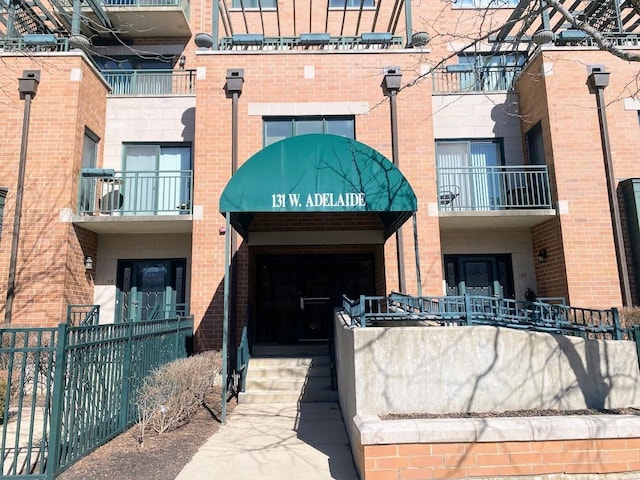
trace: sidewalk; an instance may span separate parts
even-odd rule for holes
[[[205,443],[178,475],[177,480],[206,480],[221,478],[228,480],[325,480],[330,479],[357,480],[350,448],[338,404],[334,402],[325,403],[247,404],[237,405],[224,426]]]

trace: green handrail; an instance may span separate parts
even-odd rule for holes
[[[352,326],[366,327],[375,325],[380,322],[407,321],[431,321],[443,326],[458,325],[488,325],[596,338],[620,340],[631,338],[633,334],[629,329],[621,328],[616,308],[603,310],[574,307],[561,304],[553,304],[484,296],[471,295],[432,297],[415,297],[403,294],[394,293],[389,296],[362,296],[357,300],[352,300],[343,295],[343,308],[350,317]]]

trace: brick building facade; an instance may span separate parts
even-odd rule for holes
[[[251,169],[252,159],[274,141],[300,133],[333,133],[353,139],[385,157],[384,167],[398,169],[415,194],[417,209],[402,226],[402,261],[398,263],[397,226],[385,231],[388,212],[363,209],[278,209],[234,212],[247,221],[247,231],[238,236],[231,311],[236,333],[248,325],[251,342],[288,342],[326,337],[317,317],[339,304],[339,295],[384,294],[399,290],[433,296],[470,293],[523,299],[527,290],[578,306],[601,308],[638,303],[638,239],[636,212],[637,191],[624,195],[621,184],[640,175],[635,159],[638,143],[637,66],[588,45],[588,37],[566,42],[565,24],[550,22],[555,42],[539,47],[507,30],[516,3],[434,2],[405,6],[369,1],[325,4],[290,2],[213,4],[194,0],[186,10],[183,3],[161,6],[106,2],[100,13],[85,6],[79,33],[66,28],[62,13],[54,10],[40,31],[19,22],[3,31],[0,80],[3,94],[0,187],[7,189],[0,241],[0,277],[8,278],[24,106],[16,86],[24,70],[40,70],[41,78],[31,111],[12,324],[40,326],[64,321],[68,304],[100,304],[102,322],[144,318],[175,310],[195,315],[197,350],[221,345],[225,264],[225,221],[219,201],[233,174],[233,98],[225,88],[229,69],[243,72],[242,90],[237,99],[237,167]],[[611,79],[606,91],[608,127],[632,298],[623,300],[595,96],[586,83],[590,66],[603,65]],[[393,147],[390,98],[380,86],[389,67],[402,71],[402,88],[396,93],[397,155]],[[269,205],[273,195],[294,191],[279,171],[253,179]],[[94,26],[104,17],[111,21],[105,33]],[[529,36],[537,20],[517,31]],[[6,281],[0,282],[0,298],[7,298]],[[323,179],[322,167],[309,165]],[[337,152],[343,163],[349,152]]]

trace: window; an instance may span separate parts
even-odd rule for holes
[[[329,8],[336,8],[336,9],[340,8],[344,9],[345,8],[374,8],[374,0],[329,0]]]
[[[276,0],[232,0],[232,8],[235,9],[271,9],[276,9]]]
[[[454,0],[454,7],[461,8],[514,8],[519,2],[519,0]]]
[[[513,81],[515,74],[521,70],[526,60],[524,56],[520,54],[502,54],[500,55],[462,55],[458,57],[458,64],[467,68],[460,72],[460,86],[462,91],[497,91],[508,90],[512,88]]]
[[[436,155],[438,171],[438,182],[440,207],[447,209],[482,210],[491,210],[503,204],[501,198],[500,167],[503,163],[502,158],[502,143],[498,140],[489,139],[487,140],[474,140],[436,141]]]
[[[85,129],[83,143],[82,164],[82,168],[95,168],[97,164],[99,137],[86,127]]]
[[[546,163],[541,125],[539,122],[526,133],[526,142],[528,153],[529,163],[533,165],[545,165]]]
[[[315,133],[324,133],[347,137],[348,138],[355,138],[355,126],[354,117],[326,117],[318,116],[316,117],[284,117],[264,118],[264,144],[267,146],[280,140],[293,136]]]
[[[177,145],[132,144],[124,146],[124,171],[120,193],[122,197],[123,211],[140,215],[149,214],[170,214],[187,213],[190,209],[191,181],[191,146]]]
[[[99,137],[86,127],[83,140],[82,163],[82,168],[95,168],[97,164]],[[81,177],[81,182],[79,196],[79,211],[84,212],[94,212],[96,193],[96,185],[93,179],[89,177]]]

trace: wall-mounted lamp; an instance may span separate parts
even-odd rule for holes
[[[186,61],[186,57],[185,55],[181,55],[179,59],[178,65],[180,69],[184,69],[185,67]]]
[[[85,269],[87,272],[91,272],[93,269],[93,261],[92,257],[88,256],[85,258],[84,265]]]
[[[544,248],[540,250],[539,250],[537,255],[538,259],[538,262],[541,263],[545,262],[548,256],[547,250],[548,249]]]
[[[226,227],[222,227],[224,226],[220,227],[219,228],[218,232],[221,236],[226,234]]]

